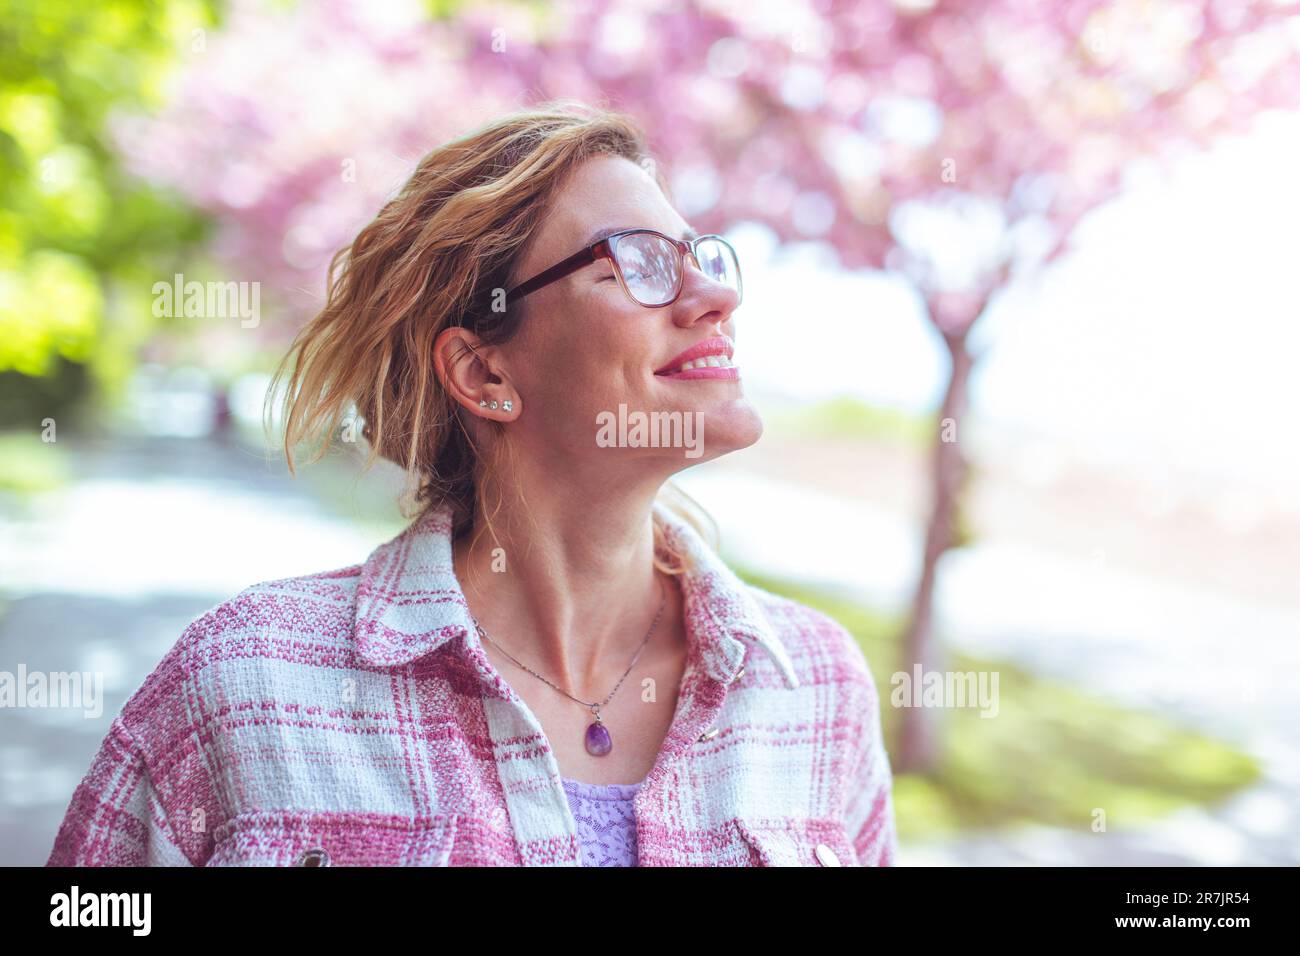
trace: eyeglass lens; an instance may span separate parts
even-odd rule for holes
[[[634,233],[620,238],[615,247],[615,255],[626,285],[634,298],[643,305],[658,306],[672,301],[679,291],[680,273],[683,258],[672,244],[662,237],[649,233]],[[739,291],[739,266],[729,245],[714,239],[706,239],[697,244],[697,257],[701,271],[709,278]]]

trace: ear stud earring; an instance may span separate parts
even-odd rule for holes
[[[485,400],[480,400],[479,407],[484,408],[488,407],[488,402]]]
[[[504,410],[508,412],[512,411],[513,407],[513,402],[510,400],[505,400],[502,406]]]
[[[498,403],[496,400],[492,400],[488,405],[489,409],[494,410],[498,408]]]

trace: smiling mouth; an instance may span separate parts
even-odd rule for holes
[[[732,364],[730,358],[724,355],[711,355],[685,362],[674,368],[656,373],[656,377],[681,380],[738,380],[740,376],[738,367]]]
[[[676,356],[671,362],[657,370],[654,374],[658,377],[682,379],[711,379],[734,380],[739,378],[738,368],[732,363],[733,346],[731,340],[725,337],[718,336],[699,343]]]
[[[655,374],[668,375],[703,368],[735,368],[729,356],[722,354],[713,354],[687,361],[675,367],[671,367]]]

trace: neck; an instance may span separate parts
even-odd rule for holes
[[[568,693],[583,700],[602,700],[630,664],[662,603],[665,609],[655,632],[662,637],[672,603],[668,583],[655,571],[652,511],[657,487],[605,481],[600,489],[553,476],[520,482],[516,487],[559,488],[559,493],[532,495],[526,501],[499,488],[485,492],[492,505],[480,504],[473,531],[455,544],[456,572],[471,610],[492,640],[502,649]],[[641,660],[645,660],[655,643],[653,634]]]

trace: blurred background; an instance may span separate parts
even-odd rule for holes
[[[1063,0],[1049,4],[936,0],[680,2],[256,2],[0,0],[0,674],[87,672],[103,676],[102,708],[0,705],[0,864],[43,864],[68,801],[116,713],[193,618],[252,583],[354,564],[404,526],[393,468],[364,470],[346,443],[292,479],[261,420],[269,371],[323,298],[325,266],[433,147],[515,107],[561,96],[625,110],[642,122],[684,217],[734,240],[746,274],[736,357],[768,427],[758,446],[685,472],[680,483],[718,520],[724,554],[752,581],[829,611],[861,641],[880,687],[904,864],[1300,864],[1300,586],[1300,462],[1295,357],[1300,351],[1300,11],[1294,3]],[[903,706],[894,684],[915,671],[997,678],[997,707]]]

